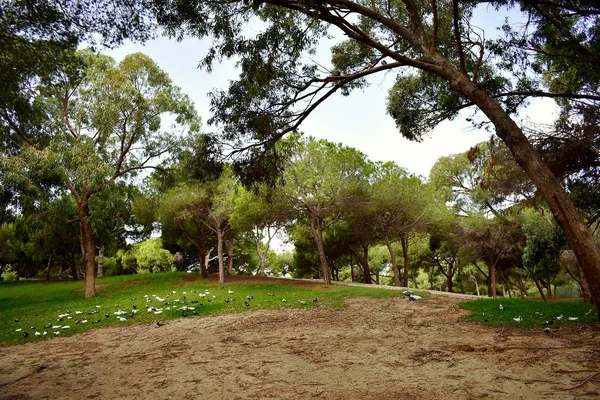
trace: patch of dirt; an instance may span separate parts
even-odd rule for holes
[[[147,399],[335,399],[343,400],[382,399],[591,399],[600,396],[600,325],[558,330],[551,333],[487,327],[461,318],[465,312],[458,307],[459,299],[435,295],[431,300],[410,302],[405,298],[378,299],[364,298],[350,299],[344,309],[332,310],[323,306],[315,309],[273,310],[168,321],[160,328],[156,324],[99,329],[79,335],[0,349],[0,399]]]

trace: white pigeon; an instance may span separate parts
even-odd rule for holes
[[[234,292],[232,290],[228,290],[228,294],[233,294]]]
[[[516,318],[513,318],[514,321],[518,322],[522,322],[523,320],[524,319],[520,316]]]

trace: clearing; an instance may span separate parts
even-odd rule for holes
[[[431,300],[410,302],[405,298],[356,298],[348,300],[346,307],[336,310],[324,307],[312,309],[271,310],[169,321],[160,327],[150,324],[119,328],[103,328],[73,336],[15,346],[0,348],[0,399],[148,399],[357,399],[587,399],[600,397],[600,324],[558,329],[550,333],[484,326],[462,318],[466,312],[457,306],[461,299],[435,295]]]

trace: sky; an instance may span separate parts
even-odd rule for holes
[[[373,161],[393,161],[410,172],[427,178],[431,168],[439,157],[465,152],[474,145],[489,139],[491,132],[475,129],[464,119],[473,113],[465,110],[454,121],[446,121],[438,125],[429,136],[419,143],[406,140],[399,133],[392,118],[386,113],[386,102],[388,90],[394,82],[395,72],[371,77],[369,87],[364,90],[355,90],[347,97],[335,95],[320,106],[305,120],[300,130],[308,135],[353,147],[364,153]],[[216,130],[205,123],[210,117],[210,107],[208,93],[216,89],[227,89],[230,80],[238,79],[239,73],[235,68],[235,61],[228,60],[216,66],[210,74],[196,67],[209,49],[210,40],[186,39],[181,42],[162,37],[144,44],[126,44],[116,49],[102,51],[119,61],[128,54],[140,51],[151,57],[161,69],[168,73],[174,84],[180,87],[194,102],[198,112],[204,122],[203,129],[208,132]],[[533,103],[521,117],[534,122],[550,123],[556,115],[556,108],[550,100],[540,100]],[[482,8],[476,11],[475,20],[486,29],[486,38],[490,37],[508,14],[499,15],[494,11]],[[327,64],[329,47],[335,42],[323,43],[318,53],[319,61]]]

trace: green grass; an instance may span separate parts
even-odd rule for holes
[[[192,275],[182,273],[162,273],[145,275],[109,277],[96,280],[97,295],[87,300],[83,299],[83,282],[0,282],[0,346],[4,346],[44,340],[54,337],[53,332],[60,332],[57,336],[67,336],[101,327],[151,323],[179,318],[189,318],[262,309],[308,308],[320,306],[342,307],[347,297],[367,296],[381,298],[402,296],[402,291],[349,287],[337,285],[329,286],[317,286],[313,289],[279,284],[230,284],[220,285],[200,279],[191,282]],[[128,321],[120,321],[116,313],[120,310],[126,313],[120,316]],[[252,297],[248,302],[249,306],[244,305],[247,295]],[[132,314],[133,306],[137,307],[138,313]],[[199,297],[208,290],[209,294]],[[151,306],[157,309],[149,312]],[[59,322],[59,315],[63,316]]]
[[[466,318],[486,324],[496,326],[515,326],[534,329],[550,327],[552,329],[565,326],[574,326],[578,324],[585,324],[597,322],[596,310],[595,306],[581,302],[543,302],[531,300],[497,298],[495,299],[480,299],[461,303],[461,307],[472,312]],[[514,320],[519,317],[523,318],[521,322]],[[569,317],[578,319],[569,321]],[[499,310],[502,303],[504,310]]]

